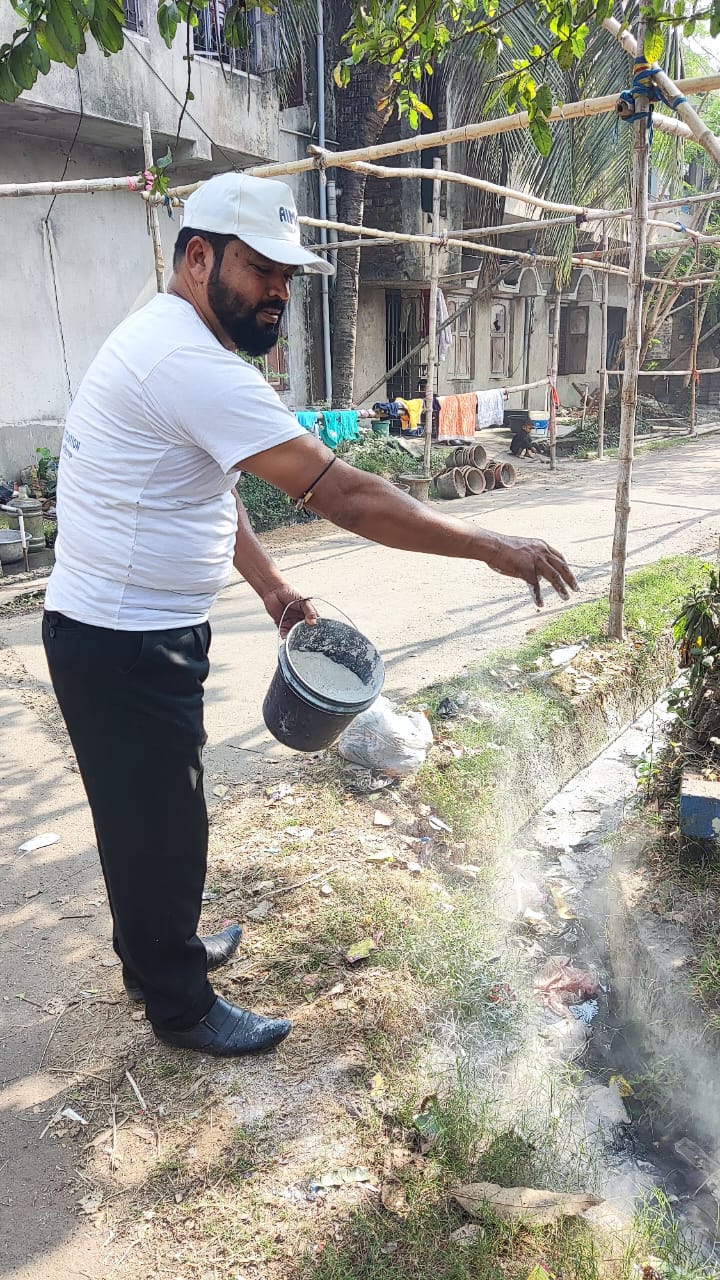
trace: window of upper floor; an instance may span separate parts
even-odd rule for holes
[[[248,44],[244,48],[229,47],[224,38],[225,0],[208,0],[208,4],[198,15],[198,24],[193,30],[193,40],[194,52],[210,60],[221,62],[232,69],[259,75],[278,69],[280,62],[280,45],[277,15],[263,13],[258,7],[247,10],[248,34]]]

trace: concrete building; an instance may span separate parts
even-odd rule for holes
[[[223,0],[212,0],[193,36],[192,88],[194,96],[179,124],[187,80],[186,29],[182,26],[170,51],[157,31],[154,0],[125,0],[127,31],[125,49],[106,60],[91,41],[76,70],[56,65],[14,104],[0,104],[0,183],[132,175],[143,170],[142,112],[150,112],[155,157],[173,150],[172,181],[182,183],[264,160],[291,159],[304,155],[311,136],[313,71],[307,86],[302,61],[296,68],[281,104],[278,71],[280,43],[275,18],[251,10],[252,38],[248,51],[229,50],[216,36]],[[67,408],[82,376],[104,338],[129,312],[151,297],[155,287],[153,255],[143,200],[137,195],[121,192],[89,195],[4,199],[0,205],[6,251],[0,266],[0,291],[4,305],[4,332],[0,352],[0,477],[15,478],[20,468],[32,464],[38,445],[57,451]],[[275,383],[293,404],[303,404],[323,394],[306,336],[315,330],[316,283],[298,279],[287,315],[287,338],[274,357]],[[293,183],[300,209],[315,212],[316,178],[311,174]],[[162,212],[161,223],[167,265],[180,221]],[[0,13],[0,41],[18,21],[8,5]]]

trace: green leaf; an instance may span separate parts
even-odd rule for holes
[[[552,92],[547,84],[543,84],[537,89],[536,102],[536,110],[543,116],[547,116],[552,109],[553,101]]]
[[[549,155],[552,145],[552,135],[549,127],[544,120],[535,115],[529,122],[529,131],[533,141],[539,153],[545,158]]]
[[[83,34],[76,16],[68,0],[50,0],[47,11],[47,21],[58,41],[68,54],[75,55],[75,62],[77,54],[85,52],[85,43]]]
[[[34,64],[26,40],[15,46],[8,57],[8,66],[11,76],[22,89],[27,90],[32,88],[37,77],[38,70]]]
[[[9,70],[7,58],[0,61],[0,101],[13,102],[17,99],[21,92],[21,88],[14,80]]]
[[[664,48],[664,38],[662,30],[658,28],[652,28],[647,31],[644,44],[644,53],[645,57],[648,62],[657,62],[662,56]]]
[[[166,154],[155,162],[157,170],[162,171],[170,165],[172,161],[172,152],[168,146]]]

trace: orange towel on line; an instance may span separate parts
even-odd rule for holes
[[[443,397],[440,402],[440,410],[438,428],[438,440],[454,438],[467,439],[474,438],[477,419],[477,392],[468,392],[460,395]]]

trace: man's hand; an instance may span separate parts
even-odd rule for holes
[[[563,555],[543,541],[508,536],[498,538],[498,547],[485,558],[488,566],[500,574],[524,580],[529,586],[537,607],[544,607],[540,583],[544,578],[564,600],[570,599],[568,588],[577,591],[579,586]]]
[[[287,584],[282,584],[262,595],[262,600],[267,612],[280,629],[280,634],[283,639],[295,624],[303,621],[310,625],[316,625],[318,616],[310,600],[306,598]]]

